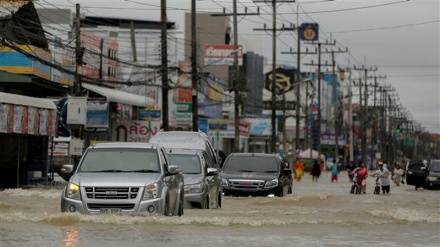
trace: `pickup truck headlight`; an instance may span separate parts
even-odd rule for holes
[[[224,187],[228,187],[228,180],[226,178],[222,178],[222,186]]]
[[[65,196],[68,198],[76,200],[80,200],[80,187],[76,184],[72,183],[68,183],[66,190]]]
[[[199,193],[203,193],[204,189],[204,185],[201,183],[197,183],[199,184],[185,185],[184,188],[184,193],[186,194]]]
[[[146,186],[145,185],[142,201],[143,199],[143,201],[157,198],[157,184],[155,183],[153,183]]]
[[[270,188],[277,187],[278,185],[278,180],[277,178],[266,182],[265,187],[266,188]]]
[[[436,181],[438,178],[437,177],[429,176],[427,177],[428,181]]]

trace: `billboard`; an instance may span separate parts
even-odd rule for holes
[[[234,61],[235,53],[236,51],[238,55],[238,64],[241,65],[243,61],[243,56],[242,47],[240,44],[235,52],[234,45],[218,44],[206,44],[205,46],[205,50],[204,61],[205,65],[234,65]]]

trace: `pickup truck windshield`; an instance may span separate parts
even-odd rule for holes
[[[171,162],[171,164],[178,166],[182,171],[182,173],[187,174],[200,174],[201,172],[201,165],[199,157],[197,155],[181,154],[169,153],[168,155]]]
[[[272,157],[245,156],[231,156],[227,161],[224,166],[223,171],[249,172],[274,173],[279,171],[278,163],[276,159]]]
[[[95,149],[91,149],[87,152],[82,161],[78,172],[143,172],[141,173],[150,172],[159,172],[159,162],[156,150],[137,148],[125,148],[127,149],[119,148],[118,149],[112,148],[99,148]]]

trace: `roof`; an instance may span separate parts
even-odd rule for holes
[[[52,109],[56,110],[57,108],[55,104],[52,100],[39,98],[25,96],[0,92],[0,103],[14,104],[15,105],[30,106],[40,108],[48,109]]]
[[[154,99],[150,97],[126,92],[118,90],[108,88],[86,83],[82,83],[82,87],[106,97],[108,101],[131,105],[136,106],[145,107],[152,106],[154,103]]]
[[[102,143],[98,143],[93,146],[93,148],[139,148],[156,149],[159,147],[157,146],[159,145],[150,143],[130,142],[104,142]]]

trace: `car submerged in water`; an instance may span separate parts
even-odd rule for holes
[[[222,200],[222,183],[219,169],[213,168],[208,157],[208,156],[204,150],[169,148],[167,150],[168,156],[173,164],[177,164],[182,171],[184,179],[184,207],[187,208],[216,209],[221,208]]]
[[[251,153],[232,153],[225,160],[222,170],[222,175],[223,191],[225,196],[231,195],[236,196],[267,196],[272,194],[279,197],[283,197],[292,192],[291,171],[289,168],[285,168],[279,156],[275,154]]]
[[[88,214],[108,213],[125,214],[145,214],[152,215],[159,214],[169,216],[183,216],[184,186],[184,179],[180,169],[176,166],[171,164],[164,148],[157,144],[141,143],[128,143],[116,142],[114,143],[100,143],[89,147],[83,155],[75,171],[73,165],[64,165],[62,171],[66,173],[73,173],[66,187],[62,190],[61,199],[61,212]]]

